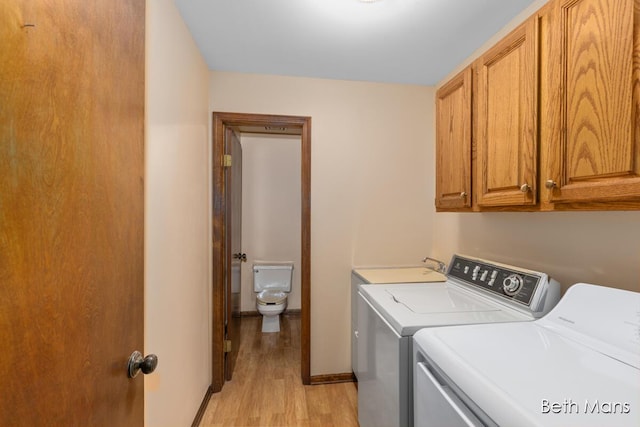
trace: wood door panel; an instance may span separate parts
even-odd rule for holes
[[[3,391],[0,400],[0,425],[82,425],[103,426],[143,424],[143,380],[128,380],[125,367],[130,353],[143,345],[143,275],[144,1],[86,3],[82,1],[50,2],[28,2],[9,0],[0,4],[0,166],[0,383]]]
[[[478,206],[507,206],[532,205],[536,204],[537,158],[537,80],[538,72],[537,49],[537,20],[531,17],[483,55],[476,62],[478,77],[477,101],[478,113],[476,117],[477,133],[477,183],[476,192]],[[526,191],[521,191],[524,184],[528,186]]]
[[[445,209],[467,208],[471,206],[471,131],[472,73],[471,68],[467,68],[440,89],[436,96],[436,208]]]
[[[548,92],[558,91],[560,95],[555,103],[546,104],[545,122],[554,129],[548,141],[550,163],[545,180],[554,181],[556,186],[545,191],[550,202],[568,202],[618,200],[640,197],[640,142],[638,118],[640,101],[638,82],[640,75],[640,7],[638,1],[618,0],[565,0],[557,3],[549,15],[551,34],[547,42],[546,52],[552,58],[561,58],[558,65],[549,67],[550,72],[544,84],[548,85]]]
[[[611,29],[606,19],[611,16],[601,9],[604,5],[597,2],[579,1],[564,9],[563,23],[566,30],[566,59],[567,169],[566,178],[570,181],[597,176],[612,176],[631,172],[633,153],[628,149],[631,124],[632,104],[629,97],[611,97],[611,94],[629,93],[629,83],[632,77],[632,61],[621,61],[616,58],[631,58],[633,46],[632,38],[625,36],[633,32],[633,19],[620,20],[620,24]],[[616,6],[627,5],[626,11],[614,12],[622,17],[626,13],[631,16],[632,2],[626,1]]]
[[[520,117],[522,113],[521,99],[520,95],[522,91],[520,79],[514,79],[513,76],[519,76],[522,63],[523,47],[521,43],[511,51],[494,60],[486,65],[486,85],[487,109],[488,117],[486,117],[487,133],[490,137],[486,139],[486,157],[482,160],[486,163],[486,167],[490,172],[485,175],[487,192],[519,188],[519,146],[505,142],[518,141],[521,137]],[[514,113],[504,115],[505,111]]]
[[[225,340],[231,341],[231,350],[225,353],[225,380],[228,381],[232,379],[241,339],[241,281],[242,259],[233,258],[233,254],[242,253],[242,150],[240,140],[236,132],[228,127],[225,143],[226,154],[231,156],[231,166],[225,169],[225,184],[227,213],[226,217],[227,221],[225,229],[227,236],[225,250],[228,264],[226,270],[227,274],[225,287],[226,311],[226,335]]]

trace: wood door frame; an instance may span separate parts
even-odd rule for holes
[[[214,392],[220,391],[224,383],[224,288],[225,248],[224,244],[226,236],[225,221],[227,197],[224,186],[224,169],[222,162],[224,151],[226,127],[261,127],[299,129],[301,138],[301,334],[300,338],[301,352],[301,375],[303,384],[310,385],[310,272],[311,226],[311,121],[309,117],[220,112],[212,112],[212,123],[212,305],[212,372],[211,387]]]

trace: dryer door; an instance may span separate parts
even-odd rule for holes
[[[415,427],[430,427],[443,426],[456,427],[485,426],[450,389],[447,385],[438,380],[425,363],[417,363],[415,374],[415,392],[414,423]]]

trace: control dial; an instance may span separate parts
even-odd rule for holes
[[[516,274],[511,274],[503,280],[503,290],[507,296],[513,296],[517,294],[522,287],[523,283],[522,277]]]

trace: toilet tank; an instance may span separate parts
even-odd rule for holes
[[[253,265],[254,287],[254,292],[259,292],[267,289],[283,291],[284,292],[290,292],[292,281],[293,263],[257,263]]]

